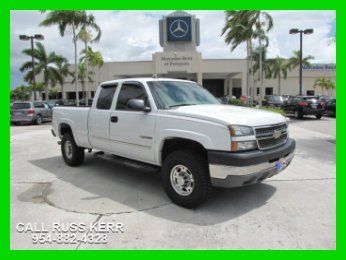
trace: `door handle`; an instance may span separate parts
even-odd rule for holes
[[[109,120],[113,123],[117,123],[118,121],[118,117],[116,116],[111,116],[111,120]]]

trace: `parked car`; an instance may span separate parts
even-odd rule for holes
[[[64,104],[63,100],[50,100],[47,102],[50,107],[52,108],[56,106],[60,106]]]
[[[53,125],[52,134],[60,138],[62,157],[68,166],[77,166],[83,163],[85,149],[95,149],[106,153],[95,153],[102,157],[109,153],[112,158],[120,163],[140,169],[160,169],[164,189],[173,202],[184,207],[194,207],[206,201],[210,193],[211,186],[236,187],[258,183],[278,173],[288,166],[293,159],[296,142],[288,136],[288,130],[285,117],[280,114],[256,109],[221,105],[214,96],[194,82],[185,80],[152,78],[132,78],[105,82],[98,87],[91,107],[56,107],[53,111]]]
[[[314,96],[317,100],[321,101],[322,106],[324,107],[325,105],[331,98],[330,96],[322,95],[316,95],[318,96]]]
[[[284,98],[282,96],[278,95],[267,95],[263,98],[265,99],[262,101],[263,106],[280,107],[284,104]]]
[[[336,117],[336,99],[331,99],[328,101],[327,102],[325,106],[325,114],[330,115]]]
[[[317,99],[313,96],[294,96],[296,97],[291,97],[282,107],[286,114],[294,114],[294,115],[297,119],[301,119],[305,115],[315,115],[316,118],[319,119],[321,118],[324,112],[324,109],[322,105],[322,102]]]
[[[42,123],[44,121],[51,121],[52,119],[52,110],[47,103],[41,102],[29,102],[26,101],[22,102],[14,102],[11,109],[11,113],[10,122],[14,124],[19,124],[23,122],[38,124],[38,125]]]
[[[76,100],[72,99],[68,99],[66,100],[65,100],[63,105],[66,106],[76,106]]]

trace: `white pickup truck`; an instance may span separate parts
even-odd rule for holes
[[[212,186],[237,187],[258,183],[278,173],[290,164],[294,155],[295,141],[289,138],[286,119],[277,113],[236,106],[222,105],[206,90],[194,82],[184,80],[161,78],[131,78],[104,82],[98,88],[91,108],[83,107],[55,107],[53,111],[53,135],[60,138],[62,156],[68,166],[77,166],[83,163],[85,150],[95,149],[99,153],[109,154],[120,162],[138,168],[153,167],[161,170],[163,188],[173,202],[184,207],[194,207],[206,201]]]

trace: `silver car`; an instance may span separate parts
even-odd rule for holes
[[[11,123],[15,124],[19,124],[23,122],[32,123],[39,125],[40,124],[44,121],[51,121],[52,119],[52,110],[49,106],[49,105],[43,102],[27,102],[23,101],[25,102],[14,102],[11,108],[11,120],[10,118]]]

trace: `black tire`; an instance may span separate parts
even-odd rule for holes
[[[318,119],[321,119],[322,117],[322,113],[321,114],[317,114],[314,116]]]
[[[163,163],[161,174],[163,186],[168,196],[175,204],[188,208],[192,208],[200,205],[204,203],[208,199],[211,192],[211,188],[208,164],[207,159],[198,153],[192,150],[181,150],[170,153],[166,158]],[[188,167],[187,168],[193,177],[193,188],[190,194],[186,195],[182,195],[177,192],[173,186],[171,179],[171,171],[174,171],[174,168],[180,166]]]
[[[295,110],[294,115],[295,113],[295,118],[298,119],[302,119],[303,118],[303,114],[302,111],[299,110]]]
[[[76,145],[75,141],[71,133],[65,133],[62,138],[61,146],[61,150],[64,161],[67,165],[73,167],[78,166],[82,164],[84,160],[84,148],[82,148]],[[66,150],[68,145],[68,147],[72,150]]]
[[[42,123],[42,116],[41,115],[37,115],[35,121],[33,122],[37,125],[41,125]]]

